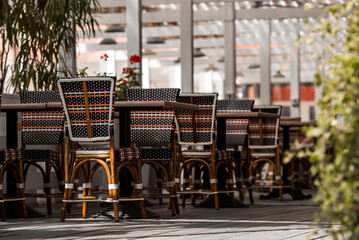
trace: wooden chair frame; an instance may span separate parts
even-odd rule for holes
[[[115,179],[115,159],[114,138],[112,134],[106,137],[94,137],[92,132],[87,87],[87,82],[92,81],[111,81],[109,111],[109,123],[108,127],[110,128],[110,123],[112,116],[113,93],[114,85],[114,80],[110,78],[79,78],[77,79],[60,79],[58,82],[58,86],[61,98],[64,108],[67,121],[68,121],[69,135],[65,137],[65,187],[64,196],[60,220],[64,222],[66,212],[69,207],[68,204],[74,202],[83,202],[83,207],[82,216],[86,219],[88,202],[101,201],[112,202],[114,207],[114,220],[119,222],[119,196],[118,185]],[[67,103],[64,97],[64,93],[62,89],[61,83],[67,81],[82,82],[86,117],[87,137],[83,138],[74,137],[72,133],[71,124],[71,119],[69,115]],[[104,199],[104,200],[91,196],[91,187],[87,188],[83,192],[83,198],[79,199],[73,199],[73,191],[76,177],[78,177],[81,168],[85,167],[85,168],[90,169],[88,164],[92,162],[100,165],[105,169],[108,182],[110,199]],[[78,141],[88,142],[109,141],[109,153],[79,154],[76,153],[77,148],[72,148],[70,154],[70,139],[74,142],[80,142]],[[90,186],[89,177],[99,166],[95,166],[85,178],[86,182],[84,185]]]

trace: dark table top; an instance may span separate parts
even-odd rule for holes
[[[236,113],[218,113],[216,114],[216,118],[229,118],[227,119],[236,118],[279,118],[280,116],[281,115],[271,113],[259,112],[240,112]]]
[[[200,108],[196,105],[176,102],[164,101],[116,101],[114,104],[115,109],[126,109],[134,110],[139,109],[137,110],[151,109],[174,110],[197,110]],[[13,104],[2,104],[0,107],[0,111],[10,111],[14,110],[18,111],[39,110],[62,110],[63,108],[61,103],[35,103],[27,104],[15,103]]]

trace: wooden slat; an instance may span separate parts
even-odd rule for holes
[[[271,113],[257,112],[240,112],[236,113],[218,113],[216,114],[216,118],[226,118],[230,119],[243,118],[279,118],[280,116],[281,115]]]
[[[316,121],[302,122],[304,121],[280,121],[280,126],[298,127],[308,126],[312,126],[316,125]]]
[[[4,111],[5,110],[43,110],[47,108],[47,107],[46,103],[38,103],[24,104],[16,103],[14,104],[1,104],[0,110]]]
[[[92,135],[91,122],[89,110],[88,98],[87,91],[87,86],[86,81],[81,82],[83,83],[84,100],[85,104],[86,119],[87,129],[88,137],[90,137],[91,139]]]
[[[192,124],[192,132],[193,142],[196,143],[197,143],[196,125],[195,114],[195,112],[193,111],[191,112]],[[192,95],[190,98],[191,104],[193,104],[194,100]]]

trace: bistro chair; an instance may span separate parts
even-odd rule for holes
[[[176,191],[175,175],[175,168],[177,152],[176,151],[176,142],[174,136],[174,111],[131,111],[131,141],[134,146],[139,147],[141,154],[141,164],[149,164],[156,171],[157,175],[159,191],[160,195],[150,194],[147,196],[158,197],[170,197],[169,205],[172,215],[179,214],[178,199]],[[180,89],[171,88],[149,89],[131,88],[126,90],[126,97],[127,101],[176,101],[180,91]],[[166,180],[166,187],[169,194],[162,194],[162,173]]]
[[[280,147],[278,139],[279,121],[281,120],[279,118],[251,118],[249,126],[249,139],[248,143],[250,164],[249,171],[252,187],[265,188],[278,188],[280,200],[283,200],[283,194],[282,185],[283,185],[281,172],[282,168],[280,152]],[[275,105],[270,105],[266,106],[254,106],[253,111],[272,113],[280,116],[282,107]],[[262,168],[265,164],[269,164],[269,180],[267,177],[261,178],[261,172]]]
[[[226,119],[226,148],[228,151],[230,148],[233,152],[233,160],[235,161],[229,160],[228,163],[230,166],[234,165],[236,185],[238,190],[239,190],[240,200],[242,203],[244,200],[244,196],[243,191],[246,191],[243,187],[243,183],[245,184],[249,192],[250,200],[252,204],[253,202],[252,188],[250,188],[249,175],[248,169],[249,165],[247,161],[247,155],[248,151],[247,146],[247,139],[248,133],[249,119]],[[254,104],[254,100],[246,99],[231,99],[229,100],[219,100],[217,103],[217,113],[232,113],[251,112]],[[227,178],[227,184],[233,185],[233,174],[229,172],[229,178]]]
[[[194,104],[199,105],[199,110],[191,111],[186,110],[176,111],[176,126],[178,141],[180,167],[176,177],[179,179],[183,171],[183,182],[182,186],[183,190],[179,192],[182,196],[182,206],[185,207],[185,198],[184,194],[199,194],[214,195],[215,209],[219,209],[219,196],[217,172],[218,167],[217,162],[228,160],[232,157],[229,152],[223,150],[217,151],[215,137],[215,121],[217,93],[183,93],[178,98],[178,102]],[[210,189],[206,188],[204,182],[193,182],[191,186],[189,184],[189,176],[193,168],[194,172],[208,172],[209,177]]]
[[[70,203],[77,202],[83,202],[82,217],[86,219],[87,213],[88,202],[106,202],[113,203],[114,211],[114,220],[119,222],[119,201],[140,201],[141,208],[143,217],[146,217],[142,188],[135,190],[136,196],[132,197],[119,197],[119,183],[118,177],[121,167],[127,167],[135,179],[135,186],[142,186],[141,172],[139,159],[140,155],[138,148],[122,148],[114,150],[114,94],[115,80],[107,77],[88,77],[86,78],[61,79],[57,82],[60,93],[62,104],[65,110],[67,133],[65,137],[65,187],[64,196],[60,220],[64,222],[66,212]],[[96,170],[101,167],[105,169],[108,185],[108,198],[103,198],[96,196],[92,191],[92,180]],[[73,194],[74,186],[78,180],[81,172],[83,176],[83,197],[74,198]],[[70,139],[71,141],[71,155],[70,152]]]
[[[20,201],[22,209],[23,215],[26,219],[28,217],[27,208],[26,209],[24,190],[23,170],[23,165],[22,161],[20,157],[21,153],[19,149],[0,149],[0,219],[5,222],[5,201]],[[4,189],[3,180],[6,172],[11,172],[16,182],[17,190],[17,196],[13,196],[9,197],[4,195]],[[1,91],[0,93],[0,107],[1,105]],[[2,80],[0,78],[0,87]]]
[[[300,158],[295,153],[295,155],[286,168],[286,175],[287,181],[292,183],[293,187],[296,189],[301,189],[303,183],[307,189],[310,185],[310,163],[308,157]],[[294,145],[299,142],[302,149],[309,149],[313,148],[314,144],[314,138],[307,138],[305,134],[302,130],[302,127],[290,127],[289,133],[289,146]],[[281,117],[279,121],[290,122],[300,122],[302,117]],[[279,137],[281,145],[283,145],[283,131],[279,130]],[[294,150],[295,152],[299,150]]]
[[[64,192],[64,183],[63,168],[61,162],[61,154],[64,126],[64,114],[62,110],[60,111],[24,111],[21,115],[21,132],[22,138],[21,157],[24,164],[24,176],[25,184],[28,171],[30,166],[34,166],[41,172],[43,180],[43,188],[44,194],[29,194],[29,196],[40,197],[45,197],[47,204],[47,214],[52,216],[51,196],[57,196],[51,193],[51,170],[54,169],[57,177],[58,186],[60,191]],[[20,94],[21,103],[47,103],[60,102],[60,97],[58,91],[22,91]],[[41,146],[46,145],[47,149],[42,149],[26,148],[30,146]],[[48,149],[49,145],[56,145],[56,150],[52,150]]]

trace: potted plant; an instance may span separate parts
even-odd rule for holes
[[[123,73],[122,71],[123,76],[117,81],[119,83],[116,85],[117,89],[116,93],[117,95],[117,100],[123,101],[127,99],[126,98],[125,93],[126,89],[134,87],[140,87],[140,82],[138,81],[139,75],[139,67],[137,66],[136,65],[141,63],[142,59],[141,60],[141,56],[136,55],[132,55],[129,60],[131,66],[123,68]]]

